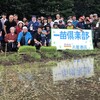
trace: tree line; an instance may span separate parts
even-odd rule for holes
[[[92,13],[98,13],[99,15],[100,11],[100,0],[0,0],[0,13],[1,15],[3,11],[4,12],[8,14],[9,16],[9,14],[13,14],[15,13],[19,15],[21,17],[19,18],[26,16],[28,18],[30,18],[32,14],[36,15],[41,16],[39,15],[48,16],[54,16],[58,13],[60,13],[62,16],[67,17],[72,15],[76,15],[78,17],[82,15],[88,15]]]

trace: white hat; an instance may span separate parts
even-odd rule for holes
[[[19,20],[17,24],[18,26],[21,22],[24,26],[24,22],[20,21]]]
[[[23,29],[27,29],[27,30],[29,29],[25,26],[24,25]]]
[[[72,24],[72,20],[68,20],[67,22],[71,22]]]

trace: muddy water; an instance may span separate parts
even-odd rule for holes
[[[28,66],[21,66],[5,67],[1,67],[0,70],[0,100],[100,100],[100,56],[96,57],[91,57],[79,59],[75,59],[62,61],[57,64],[57,66],[45,67],[37,67],[33,64],[31,64]]]

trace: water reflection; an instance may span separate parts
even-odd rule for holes
[[[84,59],[79,59],[68,61],[63,61],[60,63],[58,63],[58,66],[53,68],[52,71],[53,69],[53,81],[66,80],[72,79],[75,78],[86,77],[90,77],[94,75],[94,58],[82,58]]]
[[[42,67],[34,68],[34,62],[33,65],[27,67],[23,66],[3,67],[2,71],[0,71],[0,100],[99,100],[100,96],[100,70],[96,72],[96,67],[94,63],[96,61],[98,62],[99,60],[97,57],[96,60],[94,58],[89,57],[89,58],[78,59],[74,60],[75,59],[68,61],[61,61],[57,66],[51,67]]]

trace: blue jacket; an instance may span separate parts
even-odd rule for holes
[[[25,36],[25,45],[28,45],[28,41],[31,40],[32,40],[32,36],[31,36],[30,32],[27,32]],[[21,40],[23,36],[23,32],[20,32],[18,35],[17,42],[21,42]]]
[[[37,30],[39,26],[39,22],[36,21],[35,23],[32,21],[30,21],[28,25],[28,29],[30,30],[30,25],[32,24],[34,30],[37,31]]]

